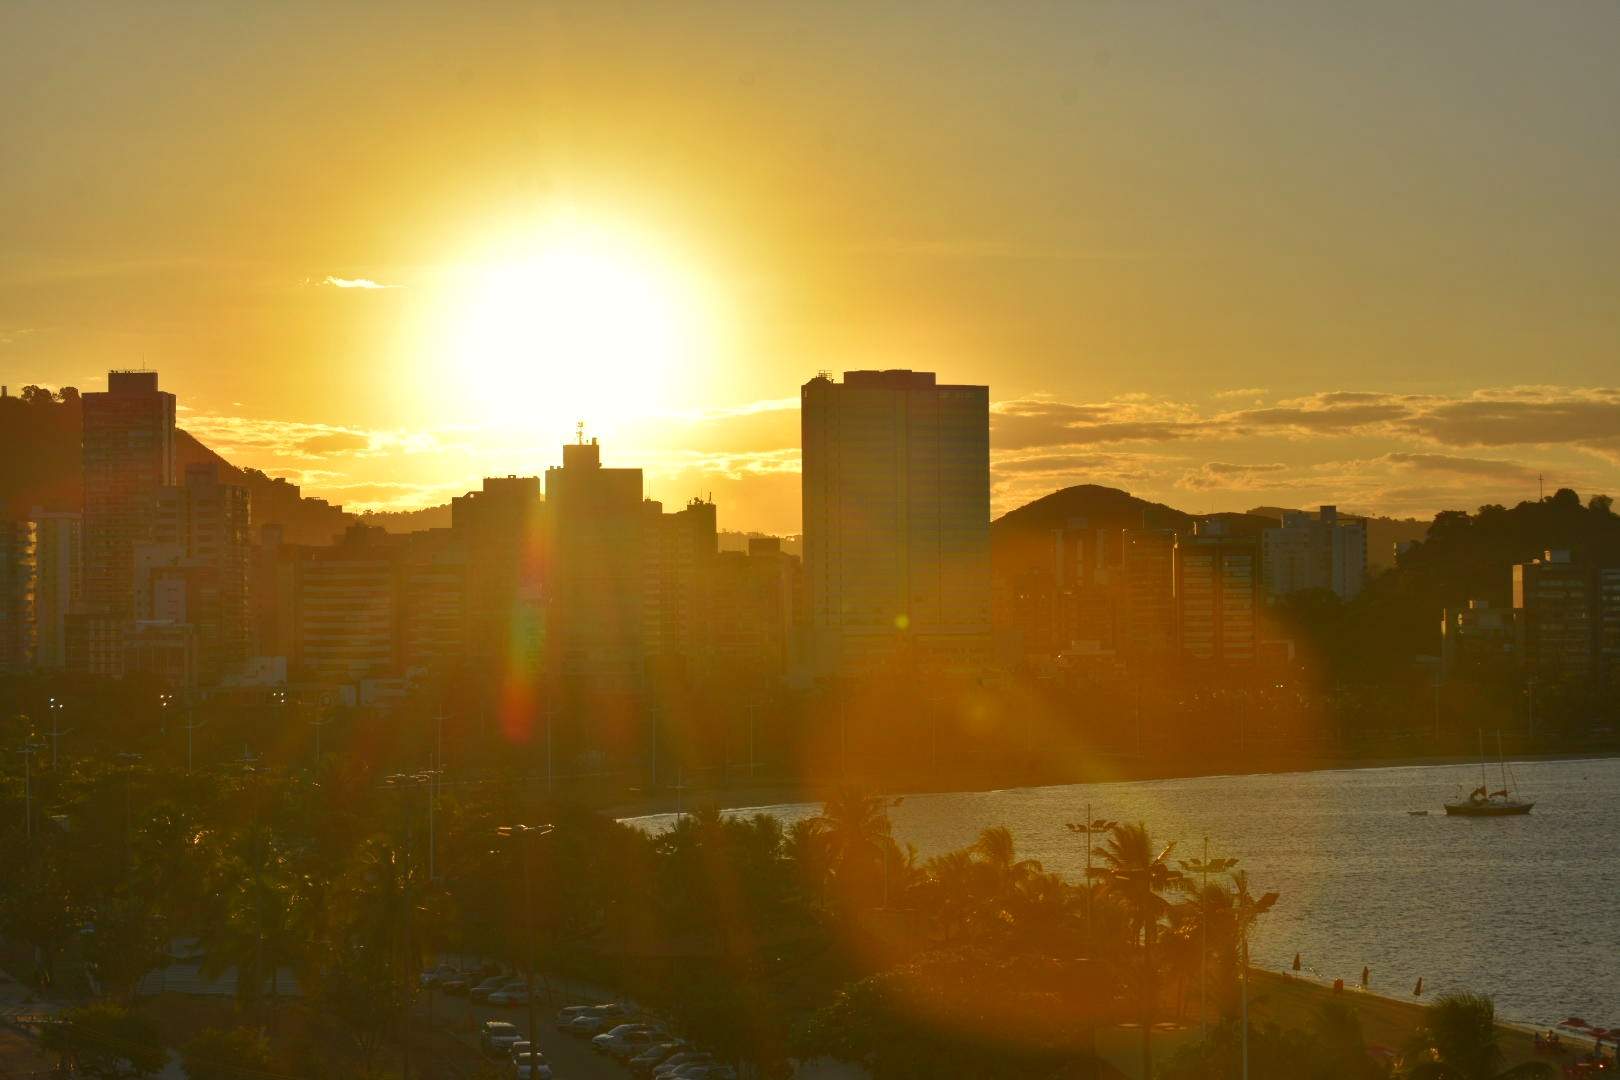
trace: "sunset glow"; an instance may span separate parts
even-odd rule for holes
[[[672,383],[700,361],[706,346],[703,298],[679,265],[643,239],[593,223],[563,220],[507,240],[482,262],[458,273],[446,303],[448,382],[461,388],[466,415],[481,425],[522,427],[544,437],[560,438],[580,420],[609,431],[648,414],[666,400]]]

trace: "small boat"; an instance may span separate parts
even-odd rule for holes
[[[1429,811],[1425,810],[1413,810],[1407,812],[1409,816],[1429,816]]]
[[[1512,790],[1511,775],[1501,751],[1501,737],[1498,731],[1499,758],[1501,771],[1501,787],[1495,791],[1489,790],[1483,746],[1483,737],[1480,731],[1481,785],[1470,792],[1466,798],[1460,797],[1456,800],[1444,804],[1446,814],[1453,816],[1488,817],[1521,815],[1528,814],[1534,805],[1532,801],[1517,797]]]

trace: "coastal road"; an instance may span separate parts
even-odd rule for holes
[[[553,1080],[629,1080],[629,1072],[610,1058],[593,1050],[589,1042],[557,1031],[552,1026],[557,1007],[541,1002],[536,1008],[539,1046],[553,1072]],[[509,1022],[528,1035],[527,1007],[501,1007],[478,1004],[461,997],[449,997],[435,994],[433,1005],[433,1022],[436,1027],[454,1032],[457,1038],[477,1052],[477,1029],[485,1019],[495,1019]],[[426,1009],[419,1013],[426,1020]]]

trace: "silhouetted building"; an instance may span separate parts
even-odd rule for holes
[[[725,551],[716,556],[712,586],[704,600],[710,611],[714,668],[730,678],[759,689],[780,683],[798,664],[803,585],[801,560],[783,553],[776,538],[750,538],[747,552]]]
[[[197,628],[196,671],[200,681],[211,684],[248,658],[253,635],[249,615],[249,567],[250,561],[249,500],[245,487],[222,482],[216,462],[188,465],[183,485],[160,488],[156,494],[150,544],[137,545],[135,556],[137,597],[135,608],[136,617],[187,623]]]
[[[35,593],[36,665],[48,669],[60,669],[66,667],[66,617],[81,601],[82,573],[82,515],[75,512],[50,512],[36,507],[30,515],[35,527],[36,589]]]
[[[18,673],[32,668],[35,659],[36,583],[35,526],[31,520],[0,518],[0,674]]]
[[[1468,600],[1465,608],[1444,610],[1441,628],[1441,659],[1443,676],[1449,678],[1464,674],[1501,674],[1512,670],[1516,664],[1515,647],[1515,628],[1512,610],[1491,606],[1487,600]]]
[[[541,650],[544,514],[539,477],[484,477],[482,489],[451,499],[452,533],[466,556],[467,588],[467,649],[471,662],[485,678],[501,671],[528,671],[538,662]]]
[[[444,670],[454,668],[466,658],[468,645],[468,564],[466,554],[451,541],[450,530],[430,530],[407,535],[400,579],[401,641],[401,664],[406,669],[418,668]]]
[[[1604,566],[1597,569],[1598,618],[1597,629],[1597,649],[1600,679],[1611,691],[1620,687],[1620,566]]]
[[[399,577],[400,553],[380,528],[354,524],[336,545],[311,551],[308,558],[295,562],[297,633],[293,667],[298,674],[324,682],[351,683],[368,676],[396,673],[399,666],[401,619]]]
[[[1367,560],[1367,536],[1365,520],[1340,517],[1335,506],[1323,504],[1315,518],[1303,511],[1285,511],[1281,526],[1264,529],[1262,540],[1263,574],[1268,596],[1279,597],[1306,590],[1331,590],[1343,600],[1353,599],[1361,590],[1365,581]]]
[[[91,610],[69,612],[64,621],[64,638],[67,670],[76,674],[113,678],[124,675],[126,630],[133,624],[123,616]]]
[[[802,493],[810,624],[817,672],[830,674],[869,669],[885,663],[899,646],[910,645],[921,660],[952,669],[970,671],[984,667],[990,655],[988,387],[937,384],[932,372],[894,371],[846,371],[842,385],[823,373],[801,387]]]
[[[708,673],[712,623],[710,594],[718,545],[715,505],[695,497],[680,511],[664,514],[661,503],[649,499],[643,503],[647,530],[645,587],[647,660],[652,673],[701,676]]]
[[[1586,682],[1596,674],[1598,609],[1597,574],[1592,566],[1574,561],[1567,550],[1547,550],[1541,558],[1512,566],[1513,603],[1518,619],[1521,656],[1527,671],[1546,682]]]
[[[149,543],[158,490],[174,481],[175,396],[159,390],[156,371],[111,371],[108,376],[108,391],[83,393],[83,598],[87,605],[110,614],[128,617],[134,612],[134,553],[137,545]]]
[[[1254,541],[1229,536],[1218,522],[1196,525],[1194,535],[1177,537],[1174,556],[1176,625],[1180,656],[1185,663],[1226,668],[1252,665],[1256,658],[1257,635],[1258,553]]]
[[[1175,533],[1167,529],[1128,529],[1121,532],[1121,544],[1118,651],[1128,664],[1139,670],[1167,664],[1173,656],[1176,640],[1176,622],[1174,576]]]
[[[546,634],[551,709],[568,719],[579,744],[614,752],[628,752],[640,737],[641,697],[645,684],[646,532],[641,469],[602,468],[598,442],[584,440],[563,446],[563,466],[548,468],[545,477],[546,520],[548,539]]]
[[[198,660],[199,636],[197,627],[189,623],[159,619],[155,620],[135,620],[123,629],[124,673],[139,672],[157,677],[173,688],[188,689],[198,685]]]

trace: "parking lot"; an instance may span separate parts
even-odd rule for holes
[[[563,1005],[576,1003],[575,999],[558,996],[551,1004],[537,989],[536,1018],[539,1046],[552,1070],[552,1080],[628,1080],[629,1071],[608,1057],[593,1050],[588,1039],[577,1038],[555,1030],[553,1024],[557,1009]],[[493,1019],[511,1023],[526,1036],[531,1035],[528,1026],[528,1008],[493,1006],[471,1001],[467,998],[433,994],[433,1025],[454,1032],[458,1040],[478,1052],[478,1029],[484,1020]],[[424,1005],[422,1015],[425,1021],[427,1013]],[[489,1058],[505,1062],[505,1054],[499,1059]]]

